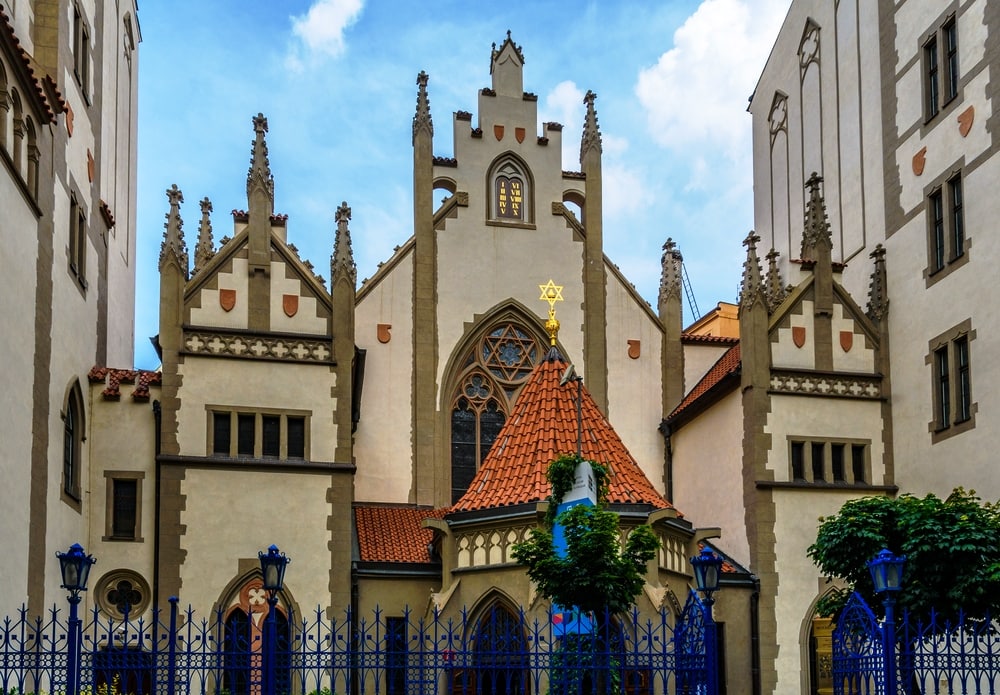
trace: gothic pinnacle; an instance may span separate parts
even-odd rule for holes
[[[253,120],[255,137],[251,152],[251,161],[247,179],[248,208],[254,206],[253,193],[258,190],[264,193],[266,201],[268,219],[273,212],[274,196],[274,180],[270,170],[267,145],[265,135],[268,131],[268,121],[261,112]]]
[[[599,155],[602,151],[602,140],[595,107],[596,94],[592,91],[588,90],[584,98],[584,102],[586,106],[586,112],[581,141],[580,161],[582,167],[586,153],[594,148]]]
[[[745,261],[740,296],[740,307],[748,307],[758,299],[764,300],[764,287],[762,279],[760,264],[755,245],[760,241],[760,237],[751,231],[746,238],[743,243],[747,248],[747,256]]]
[[[331,287],[338,277],[343,276],[349,280],[352,286],[356,285],[356,277],[357,273],[356,266],[353,256],[351,238],[348,224],[351,218],[351,209],[345,201],[337,208],[336,215],[337,230],[335,238],[333,255],[331,259]]]
[[[768,262],[768,268],[765,280],[765,291],[769,312],[771,312],[780,305],[786,296],[779,270],[777,264],[777,260],[781,254],[772,247],[765,257]]]
[[[191,274],[196,274],[207,265],[215,254],[210,213],[214,210],[211,201],[206,197],[200,201],[200,206],[202,215],[199,230],[198,240],[195,248],[194,257],[194,267]]]
[[[805,185],[809,192],[809,198],[806,205],[801,252],[801,260],[817,261],[817,250],[822,245],[828,249],[832,249],[832,239],[823,196],[820,190],[820,185],[824,179],[814,171],[807,181]]]
[[[882,244],[878,244],[870,256],[874,261],[874,266],[870,281],[867,314],[873,321],[879,321],[883,319],[888,311],[889,301],[887,294],[887,281],[885,259],[885,249]]]
[[[414,143],[419,132],[424,131],[429,137],[433,137],[433,126],[429,103],[429,99],[427,93],[428,76],[426,72],[422,71],[418,74],[417,80],[418,90],[416,106],[416,111],[413,120],[412,135]]]
[[[158,267],[161,271],[172,256],[181,270],[186,280],[188,276],[188,257],[183,232],[183,222],[178,208],[183,201],[183,194],[174,183],[166,192],[170,207],[169,211],[166,215],[165,230],[162,241]]]

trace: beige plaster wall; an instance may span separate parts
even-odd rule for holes
[[[326,335],[328,320],[317,315],[317,297],[304,296],[302,281],[295,277],[286,277],[288,267],[284,262],[272,261],[271,266],[270,299],[270,327],[272,331],[314,335]],[[283,306],[283,295],[292,295],[298,297],[298,310],[291,318],[285,312]]]
[[[662,417],[661,350],[662,330],[658,321],[654,321],[648,310],[619,280],[617,275],[609,271],[607,276],[608,410],[616,432],[636,459],[648,479],[662,494],[665,490],[663,459],[663,438],[657,428]],[[628,340],[639,340],[640,355],[636,360],[628,356]]]
[[[705,345],[698,345],[684,344],[684,387],[685,393],[690,392],[699,382],[708,371],[731,346]]]
[[[407,253],[362,297],[357,306],[355,317],[356,345],[366,350],[366,367],[361,409],[361,419],[356,430],[354,451],[357,464],[355,479],[355,498],[360,501],[407,502],[410,493],[412,470],[412,396],[412,253]],[[386,343],[378,342],[377,333],[379,324],[389,324],[390,340]]]
[[[190,308],[190,324],[197,326],[210,326],[223,328],[244,329],[248,327],[249,294],[248,273],[248,262],[246,258],[232,258],[232,270],[228,272],[220,271],[217,275],[217,288],[202,288],[200,306]],[[220,306],[219,291],[225,289],[236,290],[236,303],[228,313]]]
[[[306,411],[310,413],[308,428],[309,446],[307,458],[313,461],[334,462],[336,431],[333,414],[338,406],[338,399],[331,396],[335,383],[335,372],[321,365],[201,358],[189,356],[177,368],[184,381],[179,394],[181,406],[177,414],[180,454],[191,456],[205,456],[208,452],[208,405],[236,410],[240,408]]]
[[[186,531],[179,541],[186,556],[180,570],[182,581],[182,605],[209,606],[222,598],[221,593],[230,582],[239,576],[239,559],[251,559],[258,568],[257,553],[275,543],[292,561],[286,570],[285,585],[300,606],[306,610],[329,604],[330,534],[326,522],[331,510],[326,498],[330,480],[328,475],[319,474],[221,470],[188,468],[180,491],[187,497],[181,519]],[[294,507],[295,514],[281,512]]]
[[[676,506],[695,527],[717,526],[722,528],[720,546],[739,563],[749,567],[750,555],[744,516],[742,464],[743,414],[739,389],[734,389],[713,407],[686,424],[672,436],[674,468],[674,498]]]

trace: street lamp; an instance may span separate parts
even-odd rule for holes
[[[68,650],[67,661],[67,695],[79,695],[79,645],[81,622],[78,616],[78,606],[81,600],[80,592],[86,591],[91,566],[96,563],[95,559],[86,553],[80,544],[74,543],[65,554],[57,551],[56,555],[59,560],[62,579],[62,587],[70,592],[68,599],[70,607],[68,626],[67,646]]]
[[[713,615],[714,594],[719,588],[720,577],[723,560],[713,552],[705,545],[699,555],[691,558],[696,588],[704,594],[705,616],[706,689],[707,695],[718,695],[718,657],[717,650],[718,646],[716,626]]]
[[[267,631],[264,647],[264,670],[265,682],[264,695],[274,695],[276,691],[276,645],[277,637],[276,608],[278,600],[277,595],[283,588],[285,570],[290,560],[285,554],[280,552],[277,546],[272,544],[266,552],[259,552],[259,557],[263,579],[263,586],[268,596],[269,611],[267,618]]]
[[[897,677],[895,647],[895,619],[894,615],[895,595],[901,588],[903,572],[906,556],[897,556],[884,547],[868,564],[876,594],[884,594],[885,619],[883,625],[883,645],[886,692],[894,694],[897,692]]]

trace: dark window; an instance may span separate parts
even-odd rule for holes
[[[519,220],[523,218],[523,188],[521,180],[515,177],[498,176],[496,180],[496,204],[497,216],[501,218]]]
[[[949,426],[951,422],[950,411],[950,372],[948,350],[947,345],[937,350],[934,355],[937,386],[937,424],[939,429],[943,429]]]
[[[939,93],[940,89],[939,82],[938,49],[936,37],[930,39],[924,46],[925,61],[926,99],[926,116],[928,120],[934,117],[939,111]]]
[[[825,467],[824,456],[825,444],[821,442],[813,442],[811,446],[811,453],[812,457],[811,464],[813,481],[825,481]]]
[[[74,43],[73,48],[74,74],[85,98],[89,101],[88,90],[89,86],[89,32],[79,7],[74,7],[73,29],[74,33],[73,39]]]
[[[386,622],[386,695],[405,695],[406,691],[407,641],[407,622],[405,617],[387,617]]]
[[[865,445],[859,444],[852,444],[851,448],[852,462],[852,471],[854,483],[859,484],[866,482],[865,469]]]
[[[950,212],[951,230],[951,258],[955,259],[964,253],[964,226],[962,192],[962,181],[960,173],[948,181],[948,186],[951,208]]]
[[[957,37],[957,27],[954,17],[942,27],[942,34],[944,38],[945,62],[946,73],[945,96],[946,103],[958,95],[959,68]]]
[[[472,410],[468,401],[462,397],[452,412],[452,503],[457,502],[468,488],[474,478],[478,465],[476,427],[476,413]]]
[[[305,458],[305,417],[287,417],[287,457],[292,458],[301,459]]]
[[[87,227],[86,220],[82,207],[74,196],[70,200],[69,261],[70,271],[77,280],[81,287],[86,288],[87,284],[85,279],[86,265],[86,231]]]
[[[255,416],[252,414],[244,414],[242,413],[238,415],[237,452],[238,456],[254,456],[255,429]]]
[[[264,415],[262,418],[262,456],[278,458],[280,454],[280,445],[281,441],[280,432],[280,416],[276,415]]]
[[[969,354],[969,345],[967,336],[963,336],[954,341],[956,370],[957,374],[956,415],[956,422],[963,422],[971,419],[971,388]]]
[[[229,456],[231,451],[230,447],[231,441],[231,414],[227,412],[215,412],[213,415],[213,454],[221,456]]]
[[[80,444],[82,437],[79,408],[77,399],[74,392],[69,399],[64,420],[64,457],[63,486],[64,492],[74,499],[79,499],[79,488]]]
[[[831,443],[831,462],[833,482],[845,482],[845,477],[844,452],[845,445],[841,443]]]
[[[946,251],[946,242],[944,224],[944,209],[942,191],[938,189],[931,193],[929,200],[930,205],[931,225],[932,260],[932,272],[938,271],[945,267]]]
[[[112,522],[112,537],[118,539],[134,539],[135,535],[137,511],[137,497],[138,481],[134,479],[113,479]]]
[[[794,440],[791,444],[791,458],[792,476],[793,480],[805,480],[804,457],[804,442]]]

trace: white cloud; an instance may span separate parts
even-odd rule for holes
[[[583,103],[584,93],[573,81],[563,81],[555,86],[546,96],[540,119],[545,122],[555,121],[563,125],[562,138],[562,158],[564,168],[575,170],[579,168],[579,151],[584,109]]]
[[[705,0],[675,33],[673,48],[662,54],[657,64],[640,72],[635,92],[646,111],[652,137],[661,144],[676,149],[694,147],[714,149],[732,160],[750,147],[750,118],[744,112],[789,5],[789,0]]]
[[[651,196],[645,187],[642,177],[630,169],[619,164],[604,164],[602,170],[603,216],[606,220],[631,213],[636,213],[648,204]]]
[[[335,57],[343,53],[346,47],[344,36],[345,30],[357,21],[363,8],[363,0],[316,0],[304,15],[291,17],[293,35],[299,39],[307,54]],[[302,64],[298,46],[293,46],[288,57],[288,65],[293,68],[301,68]]]

